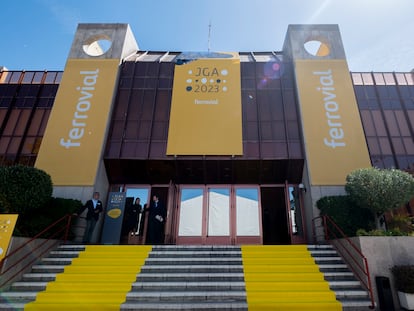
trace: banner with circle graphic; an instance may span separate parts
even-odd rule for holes
[[[167,149],[167,155],[242,155],[243,151],[242,144],[242,122],[241,99],[240,61],[238,53],[219,53],[210,52],[206,53],[182,53],[176,59],[168,138]]]
[[[13,232],[18,216],[18,214],[0,214],[0,260],[2,260],[6,255]]]

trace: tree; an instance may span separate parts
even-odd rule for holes
[[[347,176],[346,181],[345,189],[352,199],[360,206],[371,210],[378,221],[385,212],[400,207],[414,197],[414,178],[408,173],[395,169],[364,168],[353,171]]]

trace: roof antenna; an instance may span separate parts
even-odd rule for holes
[[[211,19],[209,22],[208,28],[209,26],[208,37],[208,53],[210,53],[210,45],[211,29]]]

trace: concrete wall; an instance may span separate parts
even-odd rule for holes
[[[390,270],[395,265],[414,265],[414,237],[405,237],[401,236],[397,237],[382,237],[365,236],[349,238],[367,259],[369,268],[370,276],[373,288],[376,303],[379,307],[378,292],[375,280],[376,276],[380,276],[389,278],[393,295],[394,303],[396,310],[400,310],[398,298],[394,283],[394,279]],[[344,256],[350,266],[355,266],[355,264],[350,261],[349,256]],[[355,254],[357,252],[351,249],[351,253]],[[362,261],[358,261],[359,264],[363,264]]]
[[[307,163],[305,163],[303,173],[302,183],[303,183],[307,192],[302,192],[303,198],[305,219],[306,219],[307,242],[311,244],[315,243],[313,235],[312,220],[320,215],[320,212],[316,205],[317,201],[321,198],[327,196],[331,196],[346,195],[345,186],[322,186],[310,185],[310,181]],[[317,233],[316,231],[317,238],[316,242],[320,242],[324,240],[323,227],[317,227]]]
[[[1,290],[7,289],[12,283],[20,279],[24,273],[30,272],[32,265],[36,263],[40,258],[46,255],[58,245],[60,241],[54,240],[36,239],[26,245],[8,259],[6,259],[1,270],[1,283],[10,278],[6,285],[1,288]],[[30,238],[18,237],[12,237],[7,254],[11,253],[23,245],[30,240]],[[9,268],[16,264],[16,266],[7,271]]]

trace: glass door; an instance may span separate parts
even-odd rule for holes
[[[126,189],[126,197],[125,212],[123,222],[122,238],[121,240],[124,244],[128,243],[129,235],[132,234],[138,239],[138,244],[143,244],[145,240],[145,215],[144,208],[149,201],[149,187],[127,186]]]
[[[201,244],[203,235],[203,220],[204,192],[204,188],[182,188],[180,192],[180,196],[178,231],[177,240],[177,244]]]
[[[259,196],[259,189],[254,187],[247,187],[243,188],[235,188],[236,221],[236,244],[262,244],[262,234],[260,209]]]
[[[221,187],[219,188],[207,188],[207,203],[208,221],[206,241],[207,244],[231,244],[231,239],[232,235],[230,223],[230,187]]]
[[[289,199],[288,210],[290,211],[289,216],[289,220],[291,240],[292,244],[306,244],[306,237],[304,227],[304,220],[302,211],[301,190],[298,186],[289,185],[288,188]]]
[[[262,244],[262,238],[261,213],[258,187],[238,187],[227,185],[229,186],[181,186],[179,192],[177,240],[176,238],[176,244],[239,244],[243,243],[252,244]]]

